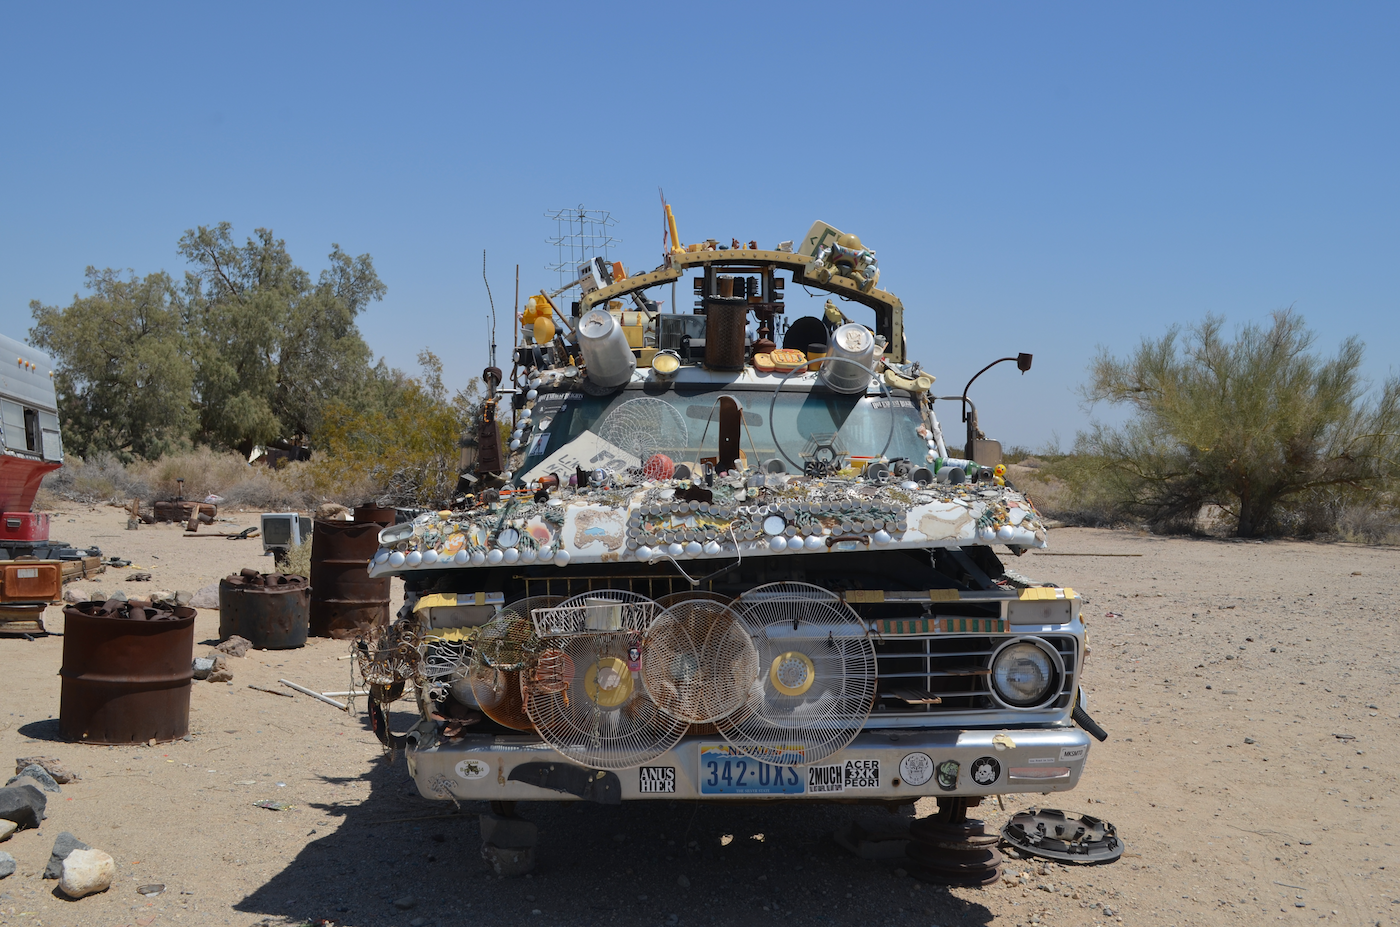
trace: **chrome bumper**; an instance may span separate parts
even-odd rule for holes
[[[638,767],[614,771],[595,770],[571,761],[532,735],[476,735],[422,749],[407,749],[408,767],[423,797],[438,799],[514,801],[588,800],[609,803],[632,800],[891,800],[911,802],[924,796],[970,796],[1072,790],[1078,783],[1092,741],[1077,727],[1028,730],[882,730],[862,732],[849,747],[818,763],[778,769],[738,755],[718,737],[688,737],[670,751]]]

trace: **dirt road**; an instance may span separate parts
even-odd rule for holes
[[[47,822],[0,845],[20,866],[0,884],[0,923],[32,925],[296,924],[323,918],[347,925],[804,924],[1208,925],[1273,923],[1400,924],[1395,770],[1400,763],[1400,642],[1393,591],[1400,551],[1335,545],[1158,539],[1122,532],[1064,529],[1051,534],[1054,554],[1133,553],[1128,557],[1026,555],[1017,570],[1072,586],[1086,597],[1092,655],[1086,665],[1091,711],[1112,737],[1093,747],[1081,787],[1046,804],[1107,818],[1129,847],[1119,864],[1076,869],[1011,859],[1000,885],[984,890],[940,889],[906,878],[895,864],[855,860],[830,841],[831,831],[862,809],[725,807],[667,804],[522,806],[523,815],[541,824],[540,866],[531,878],[500,882],[480,861],[476,806],[456,808],[419,798],[402,764],[387,759],[362,719],[308,698],[283,698],[249,688],[287,678],[322,691],[350,688],[346,644],[321,640],[295,651],[254,652],[232,662],[232,684],[195,683],[189,742],[120,748],[66,744],[57,739],[62,638],[0,639],[0,761],[34,753],[57,755],[84,776],[50,799]],[[118,569],[81,589],[195,589],[243,566],[270,568],[257,541],[186,540],[176,526],[125,532],[122,510],[84,507],[56,514],[54,535],[79,544],[93,542],[155,574],[151,583],[125,583]],[[54,896],[54,882],[39,879],[55,836],[65,830],[116,857],[119,879],[108,892],[73,903]],[[978,811],[995,826],[1033,802],[1015,798]],[[198,618],[196,641],[217,639],[217,611]],[[163,882],[165,893],[146,899],[135,887]],[[264,798],[292,805],[282,812],[254,806]],[[49,610],[49,627],[62,631],[61,611]]]

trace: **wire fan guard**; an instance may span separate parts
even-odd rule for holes
[[[534,726],[525,712],[520,682],[521,671],[534,651],[538,649],[538,641],[530,616],[531,609],[553,607],[563,599],[557,596],[536,596],[519,600],[506,606],[479,630],[466,676],[477,706],[494,721],[513,730],[531,730]]]
[[[619,589],[601,589],[573,596],[554,607],[535,607],[530,612],[537,633],[541,638],[604,632],[632,632],[638,635],[647,630],[660,610],[654,601],[642,595]]]
[[[741,707],[753,687],[758,673],[758,653],[750,636],[728,605],[706,598],[683,599],[665,610],[653,623],[642,651],[642,674],[649,694],[664,711],[682,720],[695,724],[712,723]]]
[[[643,465],[656,453],[666,453],[678,458],[688,450],[688,426],[681,412],[665,400],[647,397],[628,400],[609,413],[597,430],[599,437],[636,456]]]
[[[641,635],[623,631],[581,633],[543,639],[539,654],[523,678],[525,710],[542,738],[567,759],[596,769],[622,769],[637,766],[668,751],[677,744],[687,729],[687,723],[662,711],[647,693],[631,651],[639,647]]]
[[[872,709],[876,686],[875,650],[859,617],[838,597],[822,587],[800,583],[775,583],[754,588],[737,599],[734,609],[753,640],[757,653],[758,675],[741,707],[715,722],[722,736],[741,753],[770,764],[792,766],[819,762],[847,746],[858,734]]]

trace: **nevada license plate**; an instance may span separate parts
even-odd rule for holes
[[[740,794],[753,795],[776,794],[802,794],[805,790],[805,779],[797,768],[767,764],[746,756],[728,745],[702,746],[700,753],[700,794]]]

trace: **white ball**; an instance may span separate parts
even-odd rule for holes
[[[388,561],[391,566],[401,566],[405,561],[405,555],[399,551],[394,551],[388,556]]]
[[[463,565],[469,562],[470,558],[470,554],[464,549],[459,549],[452,557],[453,562],[459,565]]]
[[[813,535],[806,538],[804,543],[807,550],[821,550],[825,545],[824,539],[820,536]]]
[[[996,530],[996,538],[1003,542],[1009,542],[1015,537],[1016,529],[1009,525],[1004,525]]]
[[[534,549],[528,548],[520,549],[520,558],[523,563],[532,563],[536,561],[538,555]]]
[[[936,459],[936,455],[935,451],[931,450],[926,453],[926,462],[932,462]]]
[[[377,564],[382,564],[388,560],[390,556],[390,552],[386,550],[381,550],[375,555],[374,562]]]
[[[501,549],[497,548],[493,548],[489,552],[486,557],[487,562],[494,565],[501,563],[505,555]]]
[[[504,553],[504,561],[509,564],[516,563],[520,558],[520,551],[516,548],[512,547],[505,550]]]
[[[436,563],[440,557],[435,549],[428,549],[422,553],[422,562],[429,564]]]
[[[532,416],[532,409],[522,409],[519,415],[520,422],[529,421]]]
[[[1014,530],[1014,534],[1012,541],[1016,546],[1029,547],[1036,545],[1036,535],[1028,529],[1019,527]]]
[[[645,561],[649,561],[653,555],[653,550],[648,546],[639,546],[635,552],[635,556],[640,560]]]
[[[478,548],[474,550],[470,553],[470,560],[473,565],[481,565],[485,563],[486,559],[486,555],[484,551]]]
[[[667,548],[667,553],[672,557],[681,557],[684,553],[684,547],[678,543],[671,543]]]
[[[519,449],[522,443],[519,438],[513,438],[509,443],[509,449],[513,451]]]
[[[703,546],[703,552],[712,556],[721,552],[721,546],[716,540],[708,540]]]
[[[560,548],[554,555],[554,563],[557,565],[562,567],[567,565],[570,559],[570,555],[568,551]]]
[[[686,554],[690,556],[696,556],[702,553],[703,549],[701,544],[696,541],[691,541],[686,544],[684,549]]]
[[[878,545],[884,545],[890,543],[892,537],[884,530],[882,529],[874,533],[873,538],[873,542]]]
[[[532,388],[527,392],[526,397],[527,401],[535,401],[538,397],[538,393],[537,389]]]
[[[769,549],[775,552],[780,552],[786,550],[787,546],[787,539],[783,536],[779,535],[770,539],[768,543]]]
[[[406,565],[411,566],[416,566],[421,563],[423,558],[421,553],[417,551],[411,551],[406,555],[405,560]]]
[[[555,555],[553,548],[547,547],[539,549],[538,558],[541,561],[549,561],[553,559]]]
[[[532,389],[536,388],[541,385],[542,381],[540,377],[532,377],[529,381],[529,385]]]

